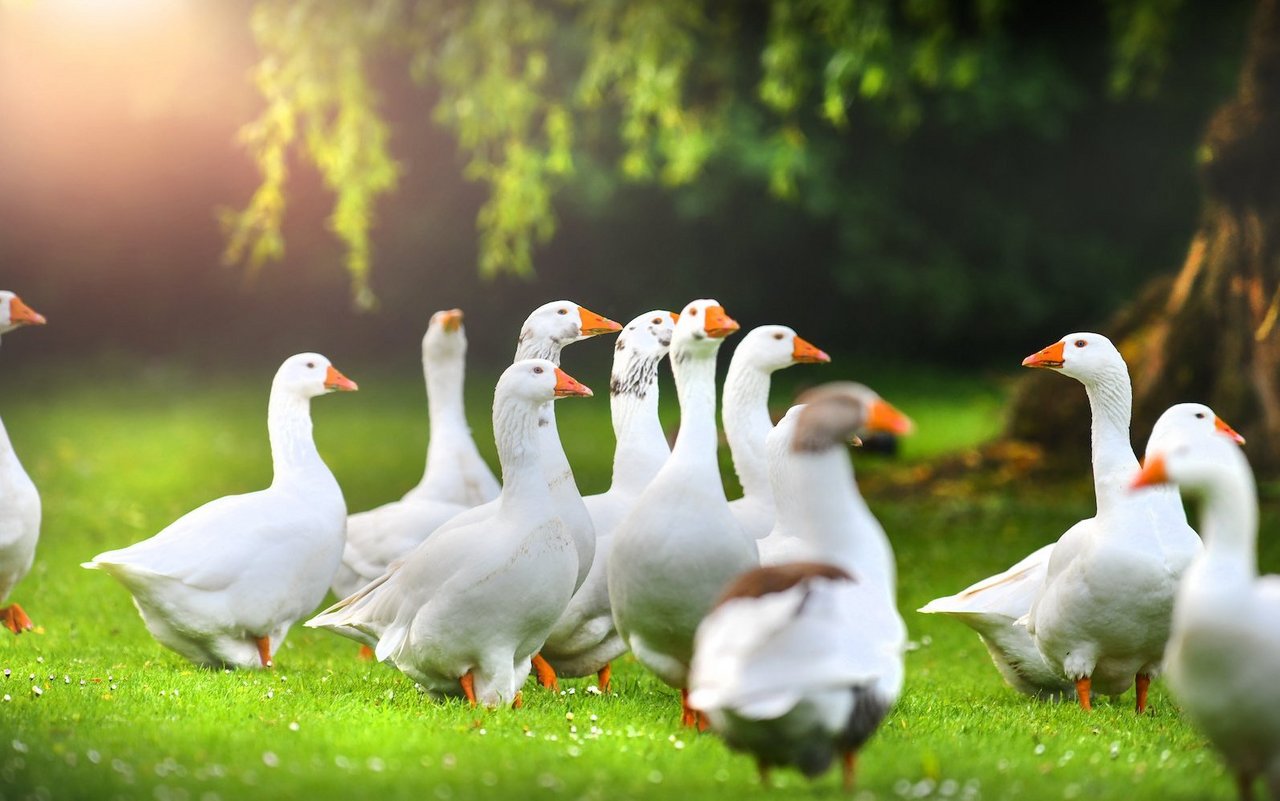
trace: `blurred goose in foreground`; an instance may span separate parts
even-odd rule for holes
[[[978,582],[954,595],[936,599],[917,611],[928,614],[945,614],[953,617],[976,631],[987,648],[995,665],[1007,683],[1024,694],[1046,699],[1075,698],[1075,684],[1054,671],[1041,655],[1021,618],[1027,614],[1036,595],[1043,586],[1054,544],[1050,542],[1004,572]],[[1148,455],[1155,448],[1191,433],[1221,431],[1243,443],[1241,438],[1206,405],[1194,403],[1183,403],[1170,408],[1157,421],[1148,442]],[[1116,484],[1119,477],[1112,473],[1111,481]]]
[[[41,523],[41,503],[37,489],[19,461],[4,425],[0,421],[0,602],[6,599],[14,587],[28,572],[32,566]],[[26,325],[44,325],[46,319],[26,305],[12,292],[0,289],[0,335]],[[32,629],[33,623],[20,605],[15,603],[0,608],[0,624],[16,634]]]
[[[1254,479],[1245,456],[1226,436],[1202,433],[1165,448],[1150,450],[1144,467],[1135,480],[1134,487],[1155,486],[1169,481],[1202,498],[1201,527],[1206,542],[1204,552],[1193,561],[1178,589],[1167,659],[1168,684],[1183,708],[1223,756],[1237,783],[1241,799],[1252,799],[1255,779],[1264,777],[1272,799],[1280,799],[1280,665],[1280,575],[1258,576],[1256,548],[1258,509]]]
[[[769,534],[774,523],[774,499],[769,479],[769,468],[766,452],[766,438],[773,427],[768,405],[772,373],[798,363],[825,363],[831,360],[826,353],[800,337],[789,326],[765,325],[749,331],[734,349],[724,384],[722,416],[725,435],[729,445],[735,470],[743,490],[743,497],[730,502],[730,509],[748,537],[759,540]]]
[[[346,507],[339,486],[317,451],[312,434],[310,399],[334,390],[353,391],[358,388],[319,353],[303,353],[288,358],[274,376],[268,406],[268,427],[274,472],[272,484],[266,490],[216,499],[182,517],[155,536],[126,548],[101,553],[81,566],[101,570],[119,580],[130,591],[148,629],[160,643],[196,663],[216,667],[269,667],[292,623],[314,609],[323,598],[340,562],[345,539]]]
[[[896,606],[896,572],[891,544],[858,493],[845,443],[866,422],[878,397],[861,385],[840,383],[821,386],[799,398],[805,404],[795,419],[791,448],[799,504],[778,506],[779,519],[797,516],[786,523],[806,543],[808,560],[752,569],[734,581],[698,628],[689,680],[689,704],[709,716],[712,728],[732,747],[753,754],[764,782],[771,767],[789,764],[811,778],[827,771],[837,754],[842,756],[845,787],[852,788],[856,755],[896,700],[903,684],[906,629]],[[906,418],[886,405],[886,411],[905,423]]]
[[[1091,694],[1120,695],[1136,682],[1136,710],[1145,712],[1149,682],[1159,669],[1167,643],[1175,590],[1184,571],[1201,549],[1200,537],[1188,526],[1179,496],[1172,490],[1134,495],[1123,486],[1139,467],[1129,439],[1132,394],[1127,365],[1110,340],[1096,333],[1075,333],[1024,359],[1024,366],[1056,370],[1085,384],[1092,413],[1092,454],[1097,516],[1077,523],[1059,538],[1049,557],[1045,577],[1025,618],[1028,632],[1051,669],[1073,683],[1080,706],[1091,709]]]
[[[546,483],[541,431],[545,405],[560,397],[589,397],[591,392],[546,359],[518,360],[501,375],[494,393],[493,423],[504,479],[494,515],[470,524],[454,518],[429,537],[394,570],[306,623],[310,627],[326,628],[364,642],[375,642],[378,661],[388,661],[434,696],[461,696],[490,707],[518,701],[517,692],[531,670],[531,659],[569,603],[578,571],[577,549]]]
[[[681,312],[673,334],[670,354],[681,411],[680,429],[671,455],[615,532],[607,573],[610,602],[617,630],[639,662],[685,697],[695,629],[730,580],[757,564],[756,544],[742,530],[728,507],[717,463],[715,360],[721,341],[739,328],[716,300],[706,299],[690,302]],[[696,713],[685,702],[681,721],[685,725],[699,724]]]
[[[434,313],[422,342],[422,361],[428,401],[429,440],[423,477],[401,500],[349,516],[343,560],[331,587],[338,598],[346,597],[382,574],[390,563],[407,553],[435,529],[461,511],[496,498],[500,485],[478,452],[466,420],[463,393],[466,345],[462,310],[454,309]]]
[[[607,492],[583,498],[596,531],[596,549],[589,575],[548,637],[540,653],[550,667],[539,679],[553,687],[555,675],[575,677],[597,674],[600,691],[609,692],[611,662],[627,650],[615,628],[609,603],[606,571],[614,531],[668,458],[671,452],[658,416],[658,367],[667,354],[678,314],[658,309],[639,316],[624,327],[616,342],[610,386],[612,420],[616,441],[612,484]]]

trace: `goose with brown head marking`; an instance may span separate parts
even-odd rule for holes
[[[326,628],[358,640],[375,642],[378,661],[388,661],[435,696],[461,696],[485,706],[513,703],[531,668],[531,659],[569,603],[578,571],[577,549],[545,478],[541,429],[544,405],[565,397],[589,397],[591,392],[546,359],[519,360],[500,376],[494,395],[493,422],[504,481],[493,516],[474,522],[449,521],[407,556],[398,568],[307,622],[306,626]]]
[[[601,691],[609,691],[610,663],[626,651],[626,646],[614,627],[607,588],[607,568],[614,531],[667,460],[671,452],[658,415],[658,367],[668,352],[678,314],[663,310],[654,310],[638,316],[625,326],[616,341],[610,385],[612,421],[616,439],[612,484],[607,492],[583,498],[596,531],[596,551],[589,575],[548,637],[541,654],[546,664],[538,676],[545,685],[555,686],[554,676],[576,677],[597,674]]]
[[[336,597],[345,598],[385,572],[389,564],[405,555],[440,525],[466,509],[497,498],[499,483],[479,454],[466,420],[463,395],[466,343],[462,310],[454,309],[434,313],[422,341],[422,365],[427,389],[429,434],[426,463],[422,480],[399,500],[349,516],[343,562],[331,586]]]
[[[340,487],[319,454],[313,438],[310,400],[332,391],[354,391],[358,387],[320,354],[302,353],[285,360],[272,381],[267,413],[274,477],[266,490],[216,499],[184,515],[155,536],[125,548],[102,553],[81,566],[109,573],[129,590],[149,632],[165,646],[196,663],[214,667],[268,667],[292,624],[313,610],[324,597],[340,562],[345,540],[346,507]]]
[[[754,539],[762,539],[771,532],[775,517],[773,492],[770,486],[766,439],[773,427],[768,405],[772,373],[796,364],[830,362],[830,356],[797,335],[793,329],[780,325],[764,325],[749,331],[734,350],[725,381],[722,419],[734,466],[743,490],[743,497],[730,502],[730,508],[745,532]]]
[[[680,428],[672,453],[615,532],[607,573],[610,602],[617,630],[639,662],[672,687],[684,690],[695,628],[726,584],[734,577],[757,563],[755,542],[742,532],[727,504],[717,462],[715,360],[722,339],[738,329],[718,302],[705,298],[684,306],[674,330],[670,354],[681,410]],[[694,723],[693,712],[686,707],[683,722]]]
[[[1205,548],[1188,569],[1178,589],[1167,656],[1168,684],[1184,710],[1222,755],[1236,781],[1241,801],[1253,798],[1253,784],[1262,776],[1273,799],[1280,799],[1280,685],[1275,680],[1280,671],[1280,575],[1259,576],[1257,555],[1258,507],[1255,481],[1245,456],[1225,431],[1203,431],[1161,447],[1149,447],[1144,467],[1132,483],[1135,490],[1172,483],[1201,498],[1201,530],[1205,537]]]
[[[30,570],[39,536],[42,509],[38,491],[19,460],[2,422],[0,422],[0,603],[4,600],[15,586]],[[0,335],[24,326],[45,324],[45,318],[22,302],[14,292],[0,289]],[[34,625],[20,605],[14,603],[0,609],[0,623],[17,635]]]
[[[810,560],[758,568],[738,577],[698,628],[690,680],[689,703],[708,717],[712,727],[732,747],[754,755],[763,780],[774,766],[794,766],[811,778],[826,771],[838,755],[842,758],[845,787],[852,788],[857,751],[878,727],[902,689],[906,629],[896,607],[896,574],[892,549],[881,527],[867,511],[857,491],[845,442],[869,419],[868,390],[856,384],[835,384],[822,386],[801,397],[790,446],[802,505],[778,508],[808,544]]]

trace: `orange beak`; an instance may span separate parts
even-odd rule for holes
[[[1132,489],[1169,483],[1165,461],[1162,455],[1156,454],[1147,459],[1141,470],[1135,477],[1131,485]]]
[[[10,320],[12,324],[23,325],[43,325],[47,323],[46,318],[29,307],[16,296],[10,300]]]
[[[555,374],[557,381],[554,391],[556,397],[568,397],[572,396],[583,397],[592,397],[593,393],[590,389],[576,380],[559,368],[555,368]]]
[[[672,319],[673,323],[678,323],[680,316],[677,312],[669,312]]]
[[[324,386],[326,389],[342,391],[358,391],[358,385],[354,382],[345,376],[331,365],[327,369]]]
[[[913,422],[904,414],[882,399],[877,399],[870,406],[865,426],[869,431],[885,432],[901,436],[911,433],[914,427]]]
[[[1059,341],[1022,360],[1022,366],[1029,367],[1048,368],[1057,369],[1062,367],[1064,362],[1064,352],[1065,346],[1063,342]]]
[[[582,336],[591,336],[620,331],[622,326],[616,322],[583,308],[579,306]]]
[[[1215,429],[1219,432],[1227,436],[1242,446],[1246,444],[1245,438],[1238,433],[1229,425],[1219,417],[1215,416]]]
[[[452,332],[456,332],[461,327],[463,319],[463,313],[461,309],[454,308],[441,313],[441,323],[445,331]]]
[[[795,336],[793,343],[793,352],[792,357],[794,362],[801,363],[825,363],[830,362],[830,357],[825,352],[798,336]]]
[[[704,324],[704,329],[707,335],[714,338],[723,338],[739,330],[739,324],[727,315],[722,306],[711,306],[706,309]]]

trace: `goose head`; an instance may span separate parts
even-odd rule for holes
[[[821,451],[846,443],[860,431],[889,433],[903,435],[910,433],[914,426],[910,419],[865,385],[852,382],[831,382],[802,393],[796,402],[804,407],[797,415],[791,448],[796,451]]]
[[[670,348],[678,314],[664,310],[653,310],[637,316],[625,326],[616,341],[610,389],[612,395],[631,394],[643,397],[647,388],[656,377],[658,364],[667,354]]]
[[[302,353],[287,358],[277,372],[273,384],[273,389],[291,393],[307,399],[335,391],[356,391],[359,386],[336,369],[325,356],[315,353]]]
[[[536,407],[553,400],[565,397],[591,397],[593,392],[547,359],[526,359],[515,362],[504,371],[497,384],[495,396],[520,400]]]
[[[1086,384],[1092,383],[1107,376],[1122,372],[1127,378],[1127,365],[1118,350],[1108,338],[1100,334],[1089,332],[1078,332],[1066,336],[1057,342],[1029,356],[1022,361],[1022,365],[1027,367],[1053,369]]]
[[[1172,483],[1193,494],[1201,494],[1232,483],[1252,483],[1251,472],[1243,452],[1230,437],[1216,431],[1210,432],[1201,431],[1184,437],[1179,441],[1149,452],[1145,463],[1132,482],[1133,489]]]
[[[457,357],[465,353],[467,343],[463,326],[463,311],[457,308],[434,312],[422,341],[423,358],[439,358]]]
[[[699,299],[686,305],[676,321],[672,338],[672,352],[679,358],[694,355],[713,356],[724,338],[739,330],[739,324],[728,316],[723,307],[715,299]]]
[[[0,334],[4,334],[24,325],[42,325],[46,324],[46,318],[29,307],[13,292],[5,290],[0,290]]]
[[[755,328],[746,334],[734,351],[734,360],[767,373],[771,373],[798,363],[827,363],[831,358],[823,351],[797,335],[790,327],[779,325],[766,325]]]
[[[545,304],[532,312],[526,320],[519,337],[519,344],[535,343],[539,346],[534,349],[541,352],[560,348],[568,344],[601,334],[620,331],[621,325],[570,301],[562,300]]]
[[[1148,455],[1161,451],[1188,439],[1216,433],[1241,445],[1245,445],[1245,440],[1229,425],[1214,413],[1210,407],[1197,403],[1181,403],[1171,407],[1164,412],[1157,421],[1149,438],[1146,451]]]

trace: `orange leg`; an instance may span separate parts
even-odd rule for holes
[[[681,725],[687,727],[692,727],[697,725],[698,713],[688,705],[688,690],[683,688],[680,690],[681,696],[682,713],[681,720]]]
[[[468,670],[459,680],[460,685],[466,698],[470,705],[473,709],[477,704],[474,688],[474,678],[472,670]]]
[[[599,688],[602,693],[608,693],[610,688],[611,674],[611,664],[608,663],[598,671],[598,684]]]
[[[1076,681],[1076,690],[1081,708],[1087,711],[1091,711],[1091,702],[1090,698],[1091,682],[1091,677],[1085,677]]]
[[[855,775],[857,760],[857,752],[851,750],[843,753],[842,764],[843,787],[846,792],[852,792],[855,785]]]
[[[369,661],[374,659],[375,654],[374,650],[367,645],[361,645],[357,656],[359,660]]]
[[[264,636],[255,639],[261,664],[264,668],[269,668],[273,666],[273,662],[271,658],[270,643],[269,637]]]
[[[518,690],[512,704],[512,709],[519,709],[523,707],[522,693]]]
[[[1148,691],[1151,680],[1150,674],[1140,673],[1136,675],[1135,683],[1136,689],[1136,710],[1138,714],[1142,714],[1146,711],[1148,703]]]
[[[695,709],[695,721],[697,729],[700,733],[706,731],[710,726],[710,718],[702,712]]]
[[[0,622],[14,634],[20,634],[24,631],[31,630],[33,626],[32,622],[21,607],[16,602],[7,607],[0,608]]]
[[[539,654],[534,655],[532,659],[532,665],[536,673],[538,682],[542,687],[553,690],[558,690],[558,680],[554,668]]]

